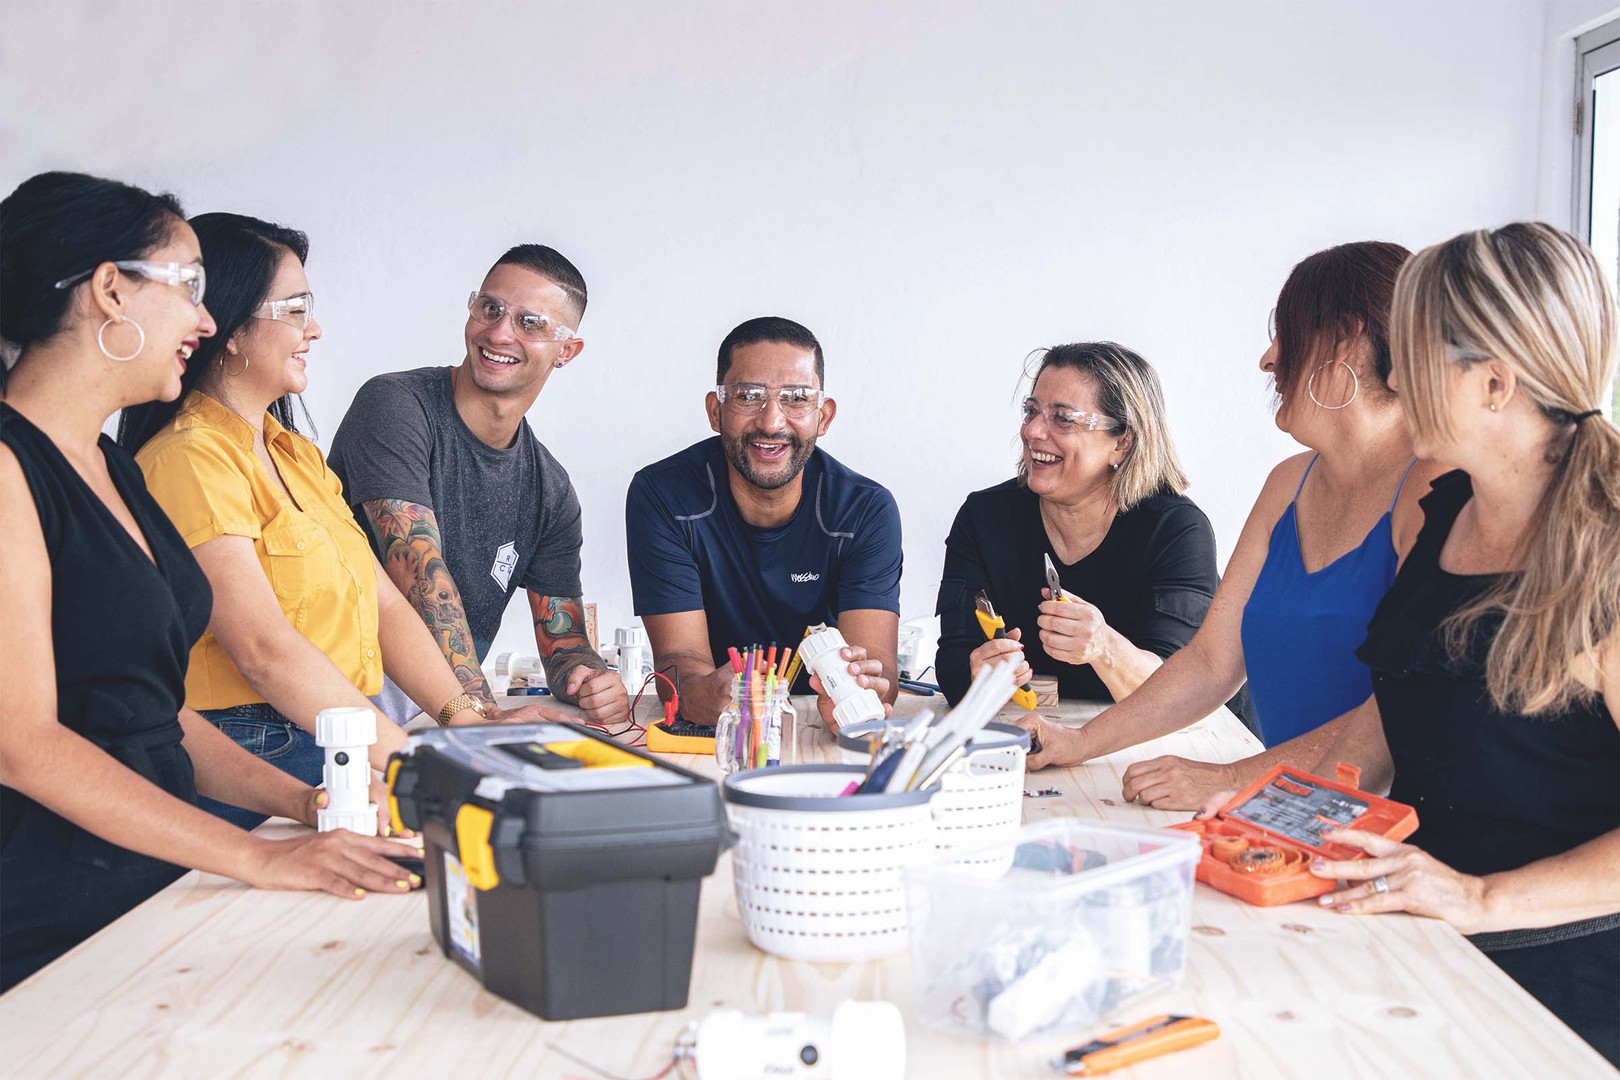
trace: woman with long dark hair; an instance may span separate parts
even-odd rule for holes
[[[188,654],[209,621],[212,591],[187,546],[148,493],[130,456],[99,432],[119,408],[178,397],[183,372],[216,327],[204,303],[206,280],[199,243],[172,197],[77,173],[44,173],[22,183],[0,205],[0,331],[12,360],[0,400],[0,519],[7,523],[6,553],[0,560],[0,604],[9,622],[0,644],[0,921],[0,990],[33,972],[194,867],[270,888],[323,890],[354,899],[368,890],[409,891],[410,885],[386,856],[398,844],[339,831],[274,842],[233,828],[197,808],[198,794],[313,824],[325,794],[251,758],[183,704]]]
[[[403,731],[367,698],[381,691],[384,669],[428,714],[459,723],[544,718],[537,705],[491,717],[467,694],[423,623],[382,569],[318,447],[294,427],[294,401],[307,385],[310,348],[322,336],[305,267],[309,243],[301,232],[243,215],[211,212],[191,220],[211,269],[218,331],[193,357],[180,400],[130,409],[121,425],[120,442],[135,455],[150,488],[198,559],[216,596],[213,620],[192,653],[186,702],[246,750],[309,784],[319,782],[325,757],[313,734],[318,711],[335,705],[374,709],[378,732],[370,760],[379,772],[405,741]],[[263,817],[240,807],[204,804],[227,819],[250,829]]]

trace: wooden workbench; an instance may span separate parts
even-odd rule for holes
[[[262,892],[193,872],[0,999],[0,1072],[7,1076],[407,1076],[592,1076],[551,1048],[554,1043],[620,1077],[646,1077],[662,1069],[681,1027],[716,1007],[827,1013],[842,999],[890,999],[908,1013],[908,1075],[920,1078],[1050,1076],[1049,1058],[1092,1032],[1076,1031],[1014,1045],[942,1034],[911,1023],[907,958],[836,966],[775,960],[749,945],[739,924],[728,854],[703,886],[689,1007],[685,1011],[549,1024],[485,992],[471,976],[441,956],[429,933],[425,896],[373,896],[356,903],[318,894]],[[1613,1074],[1606,1062],[1444,923],[1404,916],[1345,917],[1307,903],[1272,909],[1254,908],[1198,885],[1184,985],[1114,1017],[1120,1024],[1171,1011],[1212,1017],[1224,1031],[1218,1041],[1116,1073],[1125,1080],[1174,1077],[1587,1077]],[[1122,803],[1119,779],[1127,764],[1165,752],[1224,762],[1254,753],[1259,744],[1224,710],[1183,732],[1076,768],[1038,773],[1030,788],[1058,788],[1062,797],[1025,801],[1026,821],[1066,815],[1159,825],[1187,818]],[[838,749],[817,720],[805,720],[790,739],[801,762],[834,759]],[[1078,722],[1096,709],[1065,704],[1065,719]],[[713,774],[713,764],[682,755],[677,762]],[[897,711],[904,714],[929,702],[905,697]]]

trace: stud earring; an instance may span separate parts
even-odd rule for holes
[[[1488,406],[1489,410],[1494,413],[1498,411],[1498,406],[1496,402],[1491,402]]]

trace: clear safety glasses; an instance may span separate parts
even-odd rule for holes
[[[284,299],[264,302],[251,317],[288,323],[301,330],[306,328],[310,320],[314,318],[314,297],[312,293],[307,292]]]
[[[475,292],[469,298],[469,312],[476,322],[486,326],[495,326],[510,312],[513,329],[518,336],[532,342],[560,342],[574,338],[576,331],[572,328],[558,323],[544,315],[520,309],[509,309],[504,301],[485,293]]]
[[[172,262],[163,263],[140,260],[113,261],[113,266],[126,273],[135,274],[157,282],[188,289],[191,303],[195,306],[201,305],[205,294],[206,276],[204,268],[200,263],[184,264]],[[70,288],[94,274],[96,267],[56,282],[54,288],[59,289]]]
[[[751,415],[764,412],[773,393],[770,388],[759,384],[740,383],[729,386],[721,385],[715,387],[715,392],[722,405],[728,410],[739,415]],[[825,396],[823,392],[807,386],[784,386],[773,391],[781,414],[792,419],[802,419],[820,408]]]
[[[1124,433],[1125,425],[1114,419],[1105,415],[1077,410],[1058,404],[1042,407],[1034,398],[1026,398],[1022,405],[1022,424],[1027,425],[1038,416],[1044,416],[1049,429],[1061,433],[1100,430],[1113,434]]]

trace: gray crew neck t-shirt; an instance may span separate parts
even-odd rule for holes
[[[431,507],[439,522],[445,563],[461,595],[478,657],[486,657],[510,598],[519,586],[544,596],[580,597],[581,507],[567,472],[539,441],[526,420],[521,421],[512,447],[493,449],[472,433],[455,409],[450,367],[435,367],[378,375],[362,385],[334,436],[328,461],[343,483],[345,498],[375,549],[377,541],[361,504],[372,499],[398,499]]]

